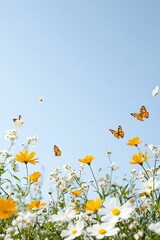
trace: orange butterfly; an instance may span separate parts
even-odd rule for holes
[[[55,144],[53,148],[54,150],[55,156],[61,156],[61,151]]]
[[[136,118],[140,121],[143,121],[143,118],[148,118],[149,116],[149,111],[148,113],[145,107],[146,106],[142,106],[140,109],[140,113],[131,113],[132,116]]]
[[[118,127],[118,130],[116,131],[112,129],[109,129],[114,136],[119,139],[119,138],[123,138],[124,137],[124,133],[120,124]]]

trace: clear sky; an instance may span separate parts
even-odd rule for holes
[[[19,147],[26,137],[36,134],[39,140],[35,150],[40,160],[40,164],[31,168],[34,171],[40,170],[43,165],[45,168],[44,173],[45,189],[49,186],[48,180],[50,171],[55,167],[69,163],[77,169],[79,164],[78,159],[91,154],[96,157],[92,167],[96,172],[100,166],[104,172],[108,172],[107,165],[106,150],[112,150],[112,160],[120,165],[120,174],[128,173],[131,168],[129,164],[132,154],[137,153],[136,149],[126,146],[128,139],[138,136],[142,139],[143,143],[159,144],[160,126],[160,96],[153,97],[151,93],[160,80],[160,13],[160,1],[140,0],[131,1],[105,0],[65,0],[57,1],[53,0],[15,1],[0,1],[0,82],[1,86],[0,97],[1,112],[0,117],[0,124],[1,150],[8,148],[7,142],[3,139],[7,129],[13,129],[12,119],[21,114],[25,123],[19,132],[19,139],[16,145],[17,151],[23,149]],[[138,112],[142,105],[145,105],[150,114],[149,119],[141,122],[130,116],[130,112]],[[123,139],[117,139],[109,132],[109,128],[116,129],[120,123],[126,133]],[[53,152],[53,144],[57,144],[62,151],[62,158],[55,158]],[[44,101],[40,102],[38,97],[43,97]]]

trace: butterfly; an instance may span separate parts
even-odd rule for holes
[[[120,124],[118,127],[118,130],[116,131],[112,129],[109,129],[112,134],[117,138],[120,139],[118,138],[123,138],[124,137],[124,133]]]
[[[15,127],[18,128],[22,127],[23,123],[23,120],[21,115],[20,114],[18,118],[14,118],[13,121]]]
[[[55,156],[61,156],[61,151],[58,147],[57,145],[54,145],[53,149],[54,149]]]
[[[159,87],[157,85],[154,90],[152,92],[152,96],[156,96],[158,93]]]
[[[131,113],[132,116],[136,118],[140,121],[143,121],[143,118],[148,118],[149,116],[149,111],[148,113],[145,107],[146,106],[142,106],[140,109],[140,113]]]

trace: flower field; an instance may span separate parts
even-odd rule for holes
[[[135,153],[128,163],[134,166],[139,165],[140,171],[135,169],[131,170],[130,177],[123,185],[112,183],[112,175],[118,167],[117,163],[112,162],[111,156],[111,152],[107,152],[108,160],[108,166],[110,169],[110,175],[106,175],[102,178],[98,178],[94,172],[94,166],[95,156],[89,155],[77,160],[80,164],[79,168],[76,172],[69,164],[64,165],[63,169],[55,168],[50,175],[50,180],[54,186],[53,189],[54,194],[49,191],[50,199],[47,203],[43,201],[43,193],[41,193],[41,180],[42,174],[39,172],[29,172],[28,165],[35,165],[39,164],[39,159],[36,153],[30,149],[37,143],[37,137],[28,138],[26,142],[22,144],[22,149],[14,155],[12,154],[18,135],[18,130],[15,129],[7,131],[6,138],[9,143],[8,151],[0,151],[0,239],[9,240],[15,239],[32,240],[57,240],[61,239],[70,240],[75,239],[79,240],[112,239],[118,240],[119,239],[134,240],[143,239],[160,239],[160,183],[159,179],[160,169],[159,161],[160,153],[160,146],[147,145],[148,151],[143,151],[142,141],[137,137],[128,140],[127,145],[135,149]],[[19,165],[25,165],[26,173],[22,180],[19,176]],[[87,181],[83,181],[84,169],[92,174],[92,180]],[[119,126],[119,132],[111,131],[116,138],[123,137],[122,130]],[[54,145],[55,155],[58,159],[61,155],[61,150]],[[91,199],[89,193],[91,189],[96,193],[96,197]]]

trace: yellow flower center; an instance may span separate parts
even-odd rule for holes
[[[72,232],[72,236],[73,235],[77,233],[77,230],[73,230]]]
[[[112,211],[112,214],[115,215],[119,215],[120,214],[120,210],[118,208],[114,208]]]
[[[152,190],[152,186],[148,185],[147,188],[148,189]]]
[[[106,234],[107,231],[105,229],[101,229],[97,232],[100,234]]]

